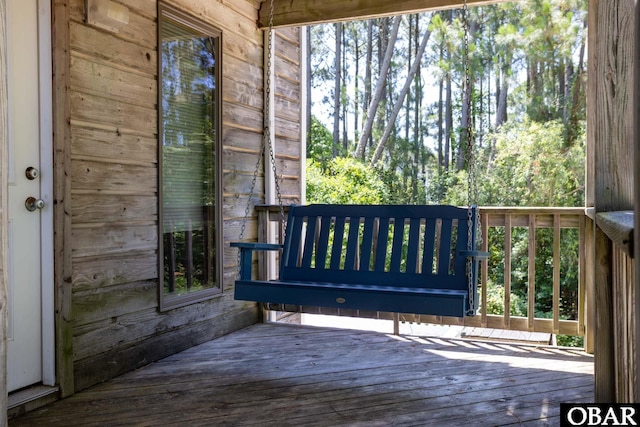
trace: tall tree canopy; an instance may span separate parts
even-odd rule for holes
[[[469,73],[465,72],[464,44],[465,34],[462,11],[454,10],[311,27],[311,74],[310,89],[313,119],[309,119],[312,129],[308,152],[320,167],[326,168],[332,158],[350,156],[375,166],[404,204],[457,200],[465,181],[456,176],[466,169],[466,115],[471,114],[479,178],[483,185],[494,182],[491,173],[501,173],[501,161],[509,154],[522,154],[518,147],[527,147],[527,138],[533,130],[557,152],[542,151],[549,159],[536,159],[541,163],[549,161],[558,175],[567,167],[574,173],[573,166],[557,160],[584,147],[587,0],[527,0],[468,9]],[[482,204],[581,204],[582,178],[571,178],[573,197],[564,201],[551,197],[538,181],[530,181],[528,190],[516,193],[522,200],[506,199],[501,191],[481,190]],[[532,167],[522,158],[510,165],[513,176],[521,176]],[[468,76],[470,85],[463,94],[463,82]],[[470,97],[470,111],[465,110]]]

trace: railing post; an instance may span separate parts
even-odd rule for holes
[[[586,272],[585,285],[585,342],[585,351],[593,355],[595,351],[595,303],[596,295],[595,291],[596,275],[596,239],[595,216],[589,217],[589,211],[587,211],[587,215],[585,231],[586,242],[585,247],[585,255],[586,261],[585,265],[591,266]]]
[[[259,280],[268,280],[273,277],[275,252],[271,251],[258,251],[258,274],[257,276]],[[272,226],[270,219],[270,212],[268,208],[264,209],[260,209],[257,214],[258,242],[264,242],[273,243],[270,230]],[[262,303],[260,305],[264,324],[265,323],[277,321],[277,315],[274,311],[265,309]]]
[[[393,330],[394,328],[393,334],[397,336],[400,334],[399,329],[399,313],[393,313]]]
[[[595,379],[595,403],[615,402],[615,395],[614,372],[615,374],[613,327],[612,323],[613,315],[612,292],[612,242],[600,229],[596,228],[595,283],[595,335],[594,350],[595,360],[594,365]]]
[[[268,219],[269,215],[268,210],[259,210],[257,213],[257,224],[258,242],[272,243],[268,239],[268,229],[270,224]],[[259,280],[268,280],[269,276],[268,266],[269,264],[269,256],[272,254],[271,251],[258,251],[258,272],[257,276]]]

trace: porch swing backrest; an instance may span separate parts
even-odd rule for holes
[[[470,296],[467,267],[468,256],[478,255],[468,250],[468,229],[469,209],[445,205],[310,205],[290,207],[285,238],[283,246],[246,243],[233,243],[242,250],[241,277],[236,283],[235,299],[294,305],[323,306],[366,310],[459,316],[473,314],[476,307],[469,307],[477,298]],[[282,248],[278,281],[251,280],[252,251],[256,249],[277,249]],[[477,281],[477,262],[473,262],[473,278]],[[476,215],[474,211],[472,227],[474,231]]]

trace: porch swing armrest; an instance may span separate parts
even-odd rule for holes
[[[230,246],[239,248],[242,250],[279,250],[283,248],[282,244],[259,243],[251,242],[230,242]]]
[[[461,250],[458,252],[460,256],[466,257],[470,257],[475,258],[481,260],[488,259],[489,255],[489,252],[472,250]]]
[[[273,251],[281,250],[284,246],[280,244],[259,243],[249,242],[231,242],[230,247],[236,247],[240,249],[240,280],[251,280],[251,270],[253,254],[253,251],[257,250],[264,251],[264,250]]]

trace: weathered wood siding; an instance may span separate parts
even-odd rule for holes
[[[115,34],[85,24],[85,0],[67,0],[69,23],[68,88],[60,88],[69,104],[69,137],[65,150],[69,154],[70,198],[66,208],[71,220],[70,251],[72,293],[71,312],[73,327],[72,350],[74,391],[258,321],[256,304],[233,301],[233,282],[236,273],[237,255],[225,246],[238,237],[262,137],[263,81],[263,34],[256,26],[259,4],[251,1],[167,0],[169,4],[187,12],[221,29],[223,33],[223,142],[225,272],[223,296],[163,313],[158,311],[158,219],[157,0],[116,1],[129,8],[129,24]],[[287,29],[279,37],[277,78],[277,159],[287,201],[300,200],[300,108],[299,35],[297,30]],[[264,190],[264,171],[260,169],[254,200],[260,203]],[[258,236],[254,213],[247,223],[246,238]]]
[[[633,100],[634,96],[634,54],[637,37],[634,19],[634,2],[630,0],[589,0],[589,75],[587,119],[587,203],[594,205],[596,213],[628,210],[633,209],[634,196],[633,170],[638,168],[633,162],[634,140]],[[619,254],[609,238],[599,229],[591,235],[586,245],[594,251],[593,273],[588,275],[592,290],[588,298],[593,300],[595,319],[595,334],[593,346],[595,355],[595,402],[621,402],[634,401],[638,393],[638,378],[634,377],[637,370],[636,357],[631,357],[638,334],[633,306],[621,311],[622,304],[631,304],[634,295],[629,293],[635,285],[634,274],[630,274],[632,262]],[[627,385],[621,386],[621,381],[630,381]]]
[[[305,159],[301,159],[301,131],[300,127],[302,110],[301,89],[302,91],[301,70],[302,62],[300,41],[301,37],[301,29],[297,27],[280,29],[275,31],[275,68],[274,72],[275,82],[275,101],[273,106],[275,114],[275,153],[277,161],[276,166],[278,176],[280,180],[283,204],[301,203],[301,176]]]

